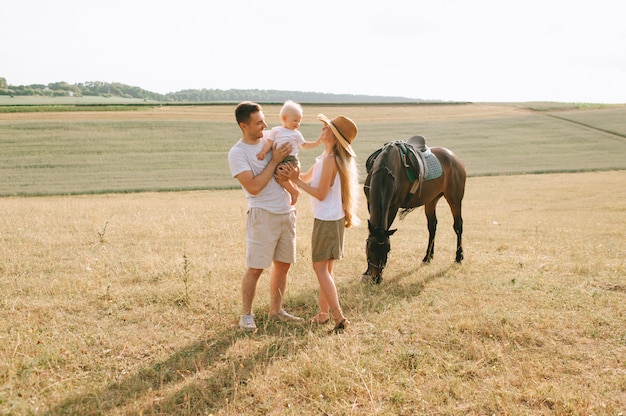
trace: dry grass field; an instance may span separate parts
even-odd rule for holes
[[[465,203],[465,262],[454,265],[454,238],[447,206],[441,204],[436,259],[428,266],[420,265],[427,237],[423,212],[414,212],[401,222],[392,240],[391,258],[381,286],[361,285],[360,274],[365,269],[364,244],[367,229],[363,226],[347,231],[346,256],[336,267],[341,301],[354,326],[344,335],[327,337],[325,328],[277,324],[267,321],[267,273],[262,279],[255,307],[260,329],[256,335],[243,334],[236,325],[240,307],[239,283],[243,269],[245,201],[239,190],[2,199],[0,226],[0,414],[14,414],[488,414],[616,415],[626,410],[626,274],[625,257],[626,172],[609,172],[470,178]],[[312,217],[305,196],[298,205],[298,262],[293,268],[286,298],[287,309],[306,317],[315,314],[317,285],[309,264],[309,239]]]
[[[328,336],[330,326],[288,325],[268,321],[268,273],[262,277],[254,307],[259,331],[252,335],[239,331],[240,281],[244,266],[245,197],[239,189],[0,198],[0,415],[132,415],[143,414],[220,415],[622,415],[626,407],[626,170],[617,170],[505,176],[478,176],[479,170],[498,172],[498,161],[479,157],[480,135],[474,130],[473,143],[456,142],[474,175],[468,179],[464,208],[464,263],[454,264],[455,239],[448,207],[441,201],[435,258],[429,266],[420,264],[428,237],[422,208],[396,222],[389,262],[381,286],[362,285],[367,228],[362,225],[346,232],[345,258],[336,264],[336,277],[342,304],[353,326],[343,335]],[[406,126],[419,112],[420,131],[444,129],[469,134],[472,123],[500,123],[504,120],[530,120],[537,110],[497,105],[415,107],[395,122]],[[312,217],[306,195],[298,203],[298,261],[292,268],[285,300],[287,310],[308,318],[317,311],[317,283],[309,261]],[[621,107],[600,115],[560,108],[552,113],[578,122],[574,135],[581,141],[591,135],[594,144],[606,149],[626,131],[625,125],[615,122],[625,111]],[[399,111],[360,106],[341,112],[362,118],[362,155],[372,146],[381,128],[391,126]],[[126,114],[75,114],[71,117],[128,117],[132,122],[164,112],[192,123],[208,116],[206,108],[164,108]],[[70,115],[0,114],[0,126],[25,124]],[[312,119],[317,112],[335,114],[337,108],[304,108],[312,132],[319,128]],[[572,122],[553,119],[569,133]],[[360,215],[367,219],[366,205],[361,201]],[[590,157],[567,156],[578,162]],[[222,117],[231,117],[232,107]]]

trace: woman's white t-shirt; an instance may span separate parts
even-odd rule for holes
[[[343,207],[341,193],[341,183],[338,172],[335,177],[328,193],[324,200],[320,200],[314,197],[310,198],[313,214],[315,218],[327,221],[334,221],[339,220],[345,217],[345,213]],[[322,175],[322,168],[324,160],[327,155],[321,155],[316,158],[316,161],[313,167],[311,186],[315,188],[319,187],[319,183]]]

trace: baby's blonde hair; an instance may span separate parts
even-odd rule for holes
[[[303,114],[303,110],[301,106],[301,105],[291,100],[287,100],[283,105],[281,108],[279,115],[281,117],[287,114],[291,114],[295,113],[301,116],[301,118]]]

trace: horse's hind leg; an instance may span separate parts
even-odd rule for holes
[[[454,229],[457,236],[457,248],[455,262],[460,263],[464,259],[462,243],[463,222],[460,214],[457,220],[455,217],[454,225]]]
[[[438,198],[424,205],[426,215],[429,233],[429,237],[428,244],[425,257],[421,260],[425,263],[429,263],[433,259],[434,253],[434,243],[437,225],[436,209],[436,205],[439,198]]]
[[[448,201],[451,209],[454,221],[453,227],[457,237],[457,246],[455,262],[460,263],[464,257],[463,252],[462,243],[463,221],[461,213],[461,201],[459,201],[452,203]]]

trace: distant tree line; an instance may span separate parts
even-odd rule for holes
[[[144,90],[141,88],[118,83],[108,83],[99,81],[71,84],[64,82],[57,82],[46,84],[40,84],[22,85],[16,86],[8,84],[5,78],[0,77],[0,95],[25,96],[77,97],[86,96],[116,97],[131,98],[159,101],[163,101],[163,95]]]
[[[288,99],[300,102],[336,102],[340,103],[351,102],[415,102],[420,100],[403,97],[393,97],[341,94],[332,94],[311,92],[247,89],[222,90],[218,89],[191,89],[165,94],[161,94],[145,90],[139,87],[126,85],[121,83],[110,83],[97,81],[72,84],[65,82],[57,82],[46,84],[36,84],[15,86],[8,84],[5,78],[0,77],[0,95],[17,96],[79,97],[86,96],[115,97],[141,99],[147,101],[184,103],[185,102],[238,102],[244,100],[250,100],[264,102],[283,102]]]

